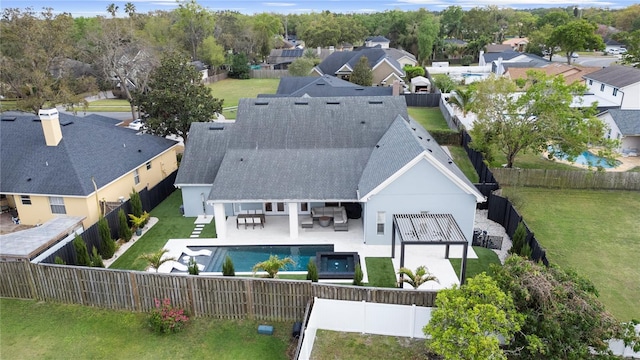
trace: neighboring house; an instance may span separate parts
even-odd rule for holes
[[[389,96],[393,95],[393,87],[370,87],[362,86],[328,75],[324,75],[320,77],[311,76],[307,77],[284,77],[280,79],[279,85],[276,94],[262,94],[258,95],[259,98],[280,97],[325,97],[348,96]]]
[[[488,44],[486,47],[486,53],[501,53],[507,51],[515,51],[512,46],[504,44]]]
[[[556,76],[558,75],[563,76],[566,84],[572,84],[576,82],[585,83],[584,77],[588,74],[592,73],[601,69],[600,67],[586,67],[573,65],[569,65],[562,63],[551,63],[545,66],[533,68],[521,68],[511,67],[507,69],[504,75],[509,77],[514,80],[522,78],[527,79],[527,72],[531,70],[542,72],[549,76]]]
[[[599,118],[608,126],[609,130],[606,136],[608,138],[621,140],[620,146],[618,150],[621,154],[629,156],[640,156],[640,109],[632,110],[610,109],[598,115]]]
[[[198,61],[192,61],[191,63],[201,75],[201,79],[204,80],[208,77],[208,66],[201,61],[197,60]]]
[[[627,66],[612,65],[584,76],[588,90],[588,94],[592,94],[593,101],[599,101],[599,105],[606,104],[611,104],[611,107],[616,107],[622,109],[640,109],[640,69]]]
[[[492,64],[492,72],[498,75],[504,75],[509,68],[540,68],[552,64],[547,60],[537,55],[526,53],[520,53],[512,50],[508,50],[498,53],[487,53],[481,52],[479,56],[479,65],[484,66],[488,64]]]
[[[214,215],[218,237],[225,239],[227,232],[227,218],[248,210],[261,210],[266,216],[266,226],[270,226],[269,216],[288,216],[289,238],[297,239],[303,219],[309,219],[313,208],[342,206],[358,209],[352,221],[363,221],[364,243],[374,245],[390,245],[392,240],[392,220],[394,214],[414,213],[451,214],[467,240],[472,241],[476,204],[485,200],[428,132],[408,116],[406,102],[402,96],[379,97],[289,98],[240,99],[236,122],[232,124],[192,124],[189,141],[175,183],[182,191],[185,216]]]
[[[0,121],[1,139],[0,147],[1,157],[0,193],[6,196],[10,207],[15,209],[22,224],[29,225],[42,224],[59,214],[84,217],[83,226],[87,227],[97,222],[100,212],[98,203],[116,203],[129,198],[132,189],[139,191],[146,187],[153,187],[177,169],[176,150],[177,142],[146,134],[138,134],[134,131],[113,125],[118,121],[109,121],[97,115],[85,118],[59,113],[56,109],[40,110],[40,116],[19,112],[4,112]]]
[[[267,63],[273,66],[274,69],[287,69],[290,64],[294,61],[298,59],[303,57],[305,49],[297,49],[272,49],[267,59]]]
[[[403,79],[406,75],[403,69],[404,65],[409,65],[414,66],[418,64],[414,56],[404,51],[393,49],[384,49],[379,47],[371,48],[365,47],[350,51],[334,52],[325,59],[317,66],[313,68],[311,74],[316,76],[329,75],[338,77],[345,80],[349,80],[351,74],[359,59],[364,56],[368,59],[373,75],[373,84],[381,86],[392,86],[394,79],[404,83]]]
[[[374,37],[369,37],[365,39],[365,47],[374,47],[379,46],[382,48],[389,48],[390,40],[386,38],[383,36],[372,36]]]
[[[612,39],[605,39],[605,52],[608,53],[620,53],[621,49],[625,48],[624,44],[623,44]]]
[[[524,52],[529,42],[528,38],[512,38],[506,40],[501,43],[504,45],[508,45],[513,50],[519,52]]]

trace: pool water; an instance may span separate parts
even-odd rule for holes
[[[587,166],[598,167],[607,168],[605,169],[613,168],[618,166],[622,163],[616,160],[612,163],[608,162],[605,158],[600,157],[588,151],[585,151],[576,157],[574,163]],[[568,156],[559,152],[554,155],[563,160],[567,160]]]
[[[211,256],[204,258],[195,258],[198,262],[205,265],[203,272],[222,272],[222,265],[227,255],[231,257],[236,272],[252,272],[253,266],[258,263],[267,260],[270,255],[276,255],[280,258],[290,257],[294,260],[295,264],[287,266],[283,271],[306,271],[309,260],[315,257],[317,252],[331,252],[335,249],[333,245],[294,245],[272,246],[267,245],[263,246],[222,246],[218,247],[208,246],[196,246],[188,248],[195,251],[203,249],[212,250]]]

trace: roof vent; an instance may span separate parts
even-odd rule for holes
[[[376,104],[383,104],[383,101],[369,101],[369,104],[375,105]]]
[[[269,104],[269,102],[261,101],[257,101],[253,104],[256,105],[260,106],[267,105]]]
[[[326,104],[329,105],[340,105],[340,102],[338,101],[327,101]]]
[[[448,164],[452,164],[454,163],[450,160],[449,159]]]
[[[73,120],[67,119],[61,119],[59,123],[60,123],[61,126],[66,126],[74,123]]]
[[[143,151],[140,149],[138,149],[138,152],[141,153]]]
[[[365,89],[361,87],[359,87],[354,89],[357,91],[362,91]]]
[[[308,105],[308,102],[297,101],[293,104],[298,105]]]
[[[431,139],[429,138],[427,138],[427,141],[431,141]]]
[[[429,152],[433,152],[431,149],[427,149]]]
[[[1,121],[15,121],[16,119],[16,117],[2,117]]]
[[[38,117],[34,118],[33,117],[32,121],[37,122],[41,122],[41,119]]]
[[[414,127],[411,128],[413,129],[411,130],[416,131],[416,128]]]
[[[378,148],[381,146],[379,145],[374,146],[377,148]]]
[[[417,137],[421,140],[424,139],[420,136]]]
[[[360,124],[365,124],[366,122],[367,121],[364,120],[360,121]]]
[[[220,131],[224,129],[224,126],[219,126],[213,125],[215,126],[209,126],[209,130],[213,130]]]

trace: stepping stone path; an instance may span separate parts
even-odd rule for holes
[[[190,236],[190,238],[199,238],[202,231],[203,231],[205,224],[196,224],[195,227]]]

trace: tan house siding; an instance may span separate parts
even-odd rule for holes
[[[396,73],[399,77],[400,76],[395,69],[386,62],[382,62],[372,71],[373,75],[373,85],[377,85],[379,84],[392,73]],[[392,84],[386,84],[385,85],[389,86]]]

